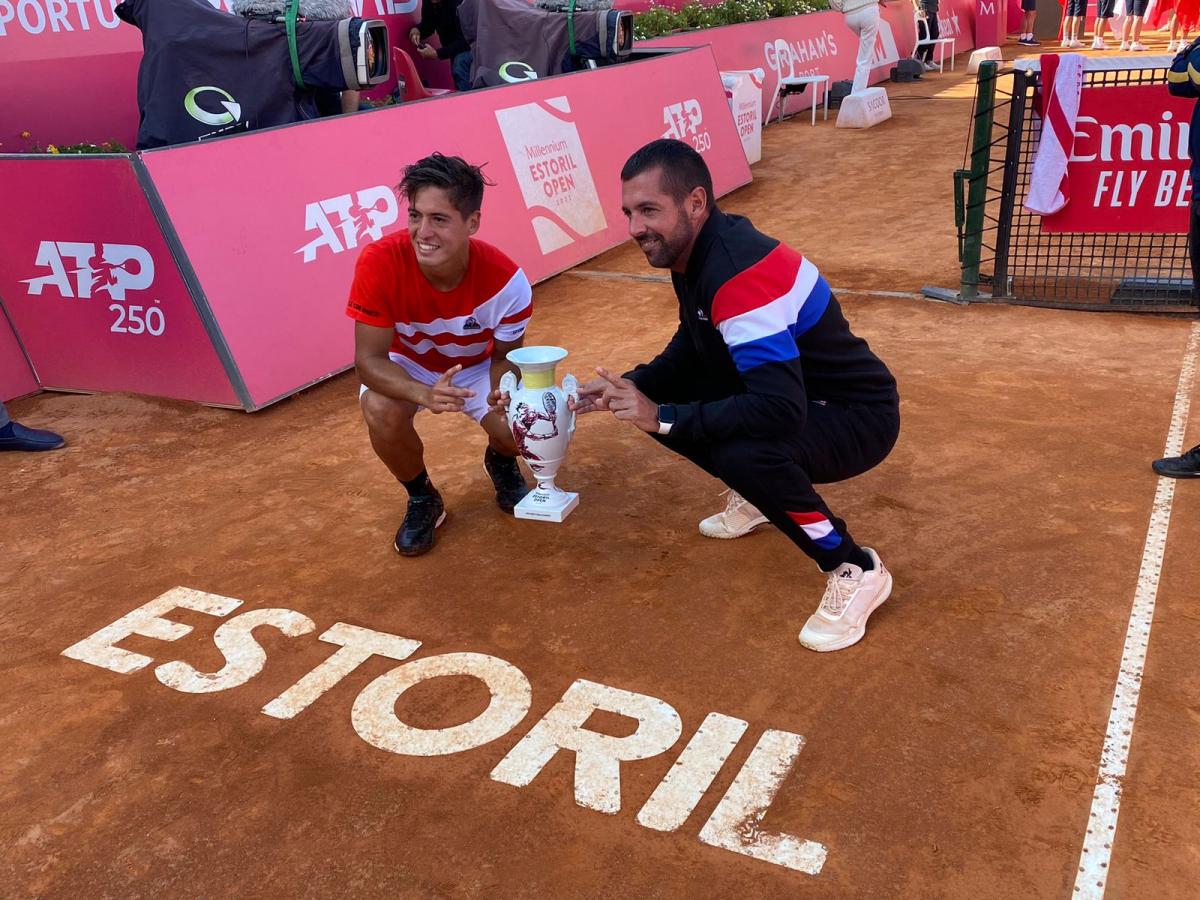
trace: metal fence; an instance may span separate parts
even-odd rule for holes
[[[1035,152],[1040,138],[1041,118],[1036,114],[1035,93],[1040,90],[1041,73],[1036,67],[1000,69],[995,62],[985,62],[980,69],[964,170],[955,173],[956,218],[962,274],[961,298],[973,301],[992,301],[1064,308],[1194,313],[1187,234],[1048,233],[1041,230],[1040,216],[1024,209]],[[1085,72],[1084,88],[1113,85],[1165,84],[1166,60],[1147,58],[1141,68],[1092,68],[1106,63],[1092,60]]]

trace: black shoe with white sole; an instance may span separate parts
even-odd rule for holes
[[[1179,457],[1170,457],[1157,460],[1151,464],[1156,473],[1162,476],[1178,478],[1193,478],[1200,477],[1200,444],[1194,447]]]
[[[504,512],[512,514],[515,507],[530,491],[525,481],[516,458],[506,456],[489,447],[485,452],[484,462],[485,468],[495,487],[497,504]]]
[[[436,540],[435,529],[442,524],[446,517],[445,507],[440,495],[435,491],[432,495],[410,497],[405,518],[396,535],[394,546],[398,553],[405,556],[419,556],[432,549]]]

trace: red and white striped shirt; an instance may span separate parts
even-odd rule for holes
[[[441,374],[459,363],[465,368],[490,358],[495,338],[506,343],[522,336],[532,315],[532,290],[525,273],[503,252],[482,240],[470,239],[468,270],[459,286],[447,292],[436,290],[420,270],[409,234],[403,230],[367,245],[359,255],[346,312],[350,317],[365,324],[395,329],[392,352],[410,359],[428,371]]]

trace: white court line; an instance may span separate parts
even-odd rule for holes
[[[1176,479],[1160,477],[1156,489],[1140,571],[1129,621],[1094,793],[1073,896],[1098,900],[1104,897],[1138,700],[1161,572]],[[1200,321],[1193,324],[1181,368],[1164,456],[1178,456],[1182,449],[1200,344]]]

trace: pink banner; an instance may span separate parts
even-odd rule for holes
[[[113,11],[121,0],[0,0],[0,137],[0,153],[25,152],[33,141],[40,145],[115,140],[132,150],[134,146],[139,119],[136,90],[137,71],[143,53],[140,30],[119,20]],[[410,49],[405,36],[415,22],[420,0],[347,0],[349,7],[360,16],[385,19],[393,42]],[[425,60],[414,55],[419,70],[430,86],[451,87],[449,63]],[[396,82],[392,80],[371,92],[371,96],[385,96]],[[208,0],[216,8],[229,9],[228,0]],[[21,132],[30,132],[30,139],[21,139]]]
[[[1162,85],[1126,85],[1083,88],[1075,130],[1075,144],[1067,169],[1069,200],[1066,207],[1056,214],[1042,218],[1042,230],[1050,232],[1129,233],[1187,233],[1192,187],[1189,175],[1188,128],[1194,101],[1171,96]]]
[[[1004,0],[974,0],[974,29],[975,45],[980,47],[1003,46],[1008,28],[1008,18],[1011,5]]]
[[[748,182],[751,176],[711,52],[705,48],[597,70],[439,98],[356,116],[321,121],[147,153],[142,156],[257,407],[349,366],[352,358],[352,326],[342,312],[359,247],[404,226],[407,208],[392,192],[404,165],[435,150],[483,163],[493,182],[485,198],[481,237],[503,248],[537,281],[564,270],[627,239],[618,172],[630,152],[664,134],[687,140],[707,157],[719,195]]]
[[[0,159],[0,191],[10,227],[0,231],[0,296],[45,388],[93,391],[130,391],[224,405],[239,405],[143,192],[128,157]]]
[[[39,390],[38,382],[30,369],[25,356],[5,316],[0,311],[0,402],[33,393]]]
[[[765,119],[781,77],[821,74],[830,76],[831,81],[853,79],[859,38],[845,25],[842,14],[831,11],[771,19],[669,36],[639,43],[638,47],[683,47],[711,45],[721,70],[752,70],[760,67],[765,73],[763,114]],[[879,32],[876,39],[872,83],[886,79],[897,60],[911,55],[916,41],[910,3],[893,3],[883,8]],[[961,53],[974,47],[975,0],[942,0],[939,18],[942,36],[956,38],[956,52]],[[789,113],[811,106],[812,92],[788,100]]]

